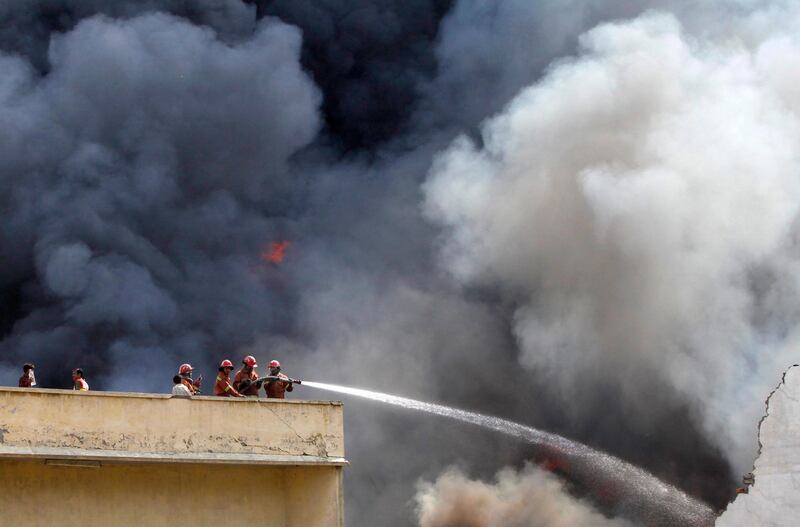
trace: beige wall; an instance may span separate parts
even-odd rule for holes
[[[338,527],[342,526],[339,477],[342,469],[336,466],[295,468],[267,466],[175,465],[161,464],[105,465],[93,468],[52,466],[40,461],[0,461],[0,524],[51,527],[133,527],[166,526],[179,524],[197,526],[246,525],[270,527]],[[178,514],[184,521],[172,521]]]
[[[151,394],[126,394],[107,392],[76,392],[60,390],[31,390],[6,388],[0,390],[0,450],[17,447],[97,449],[119,452],[158,453],[214,453],[317,457],[325,459],[344,458],[342,406],[337,402],[199,397],[190,399]]]
[[[239,400],[208,397],[187,399],[163,395],[9,389],[0,389],[0,525],[107,527],[157,527],[175,524],[196,526],[343,527],[342,472],[344,464],[342,404],[324,401]]]

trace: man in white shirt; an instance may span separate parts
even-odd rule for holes
[[[180,375],[175,375],[173,378],[174,385],[172,391],[172,395],[178,396],[191,397],[191,393],[187,387],[182,383],[182,379]]]
[[[72,379],[74,383],[73,390],[80,391],[89,391],[89,386],[84,378],[84,374],[82,368],[75,368],[72,372]]]

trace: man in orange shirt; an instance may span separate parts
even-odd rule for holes
[[[292,383],[288,376],[280,372],[281,367],[280,362],[276,360],[272,360],[269,365],[270,369],[270,375],[271,379],[265,384],[265,390],[268,398],[272,398],[285,399],[285,392],[289,392],[293,391]]]
[[[202,381],[202,377],[198,378],[197,380],[193,380],[192,377],[193,368],[190,364],[186,363],[181,365],[178,373],[181,377],[181,381],[193,395],[200,393],[200,385]]]
[[[247,356],[242,360],[243,366],[236,374],[233,383],[233,387],[245,396],[258,397],[259,393],[260,385],[257,381],[259,380],[259,375],[253,370],[258,366],[256,360],[253,356]]]
[[[214,395],[226,397],[246,397],[240,393],[230,384],[230,374],[233,369],[233,365],[231,361],[226,359],[221,362],[219,369],[219,373],[216,378],[216,382],[214,388]]]

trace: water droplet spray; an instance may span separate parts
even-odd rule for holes
[[[603,489],[603,494],[614,496],[613,512],[650,525],[676,525],[696,527],[713,526],[716,516],[710,507],[673,486],[663,482],[645,470],[615,457],[564,437],[504,419],[436,404],[368,390],[303,380],[303,386],[364,398],[392,405],[446,417],[486,428],[539,445],[557,453],[568,460],[570,476],[588,488]]]

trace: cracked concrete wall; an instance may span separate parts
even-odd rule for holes
[[[767,400],[767,411],[759,426],[759,437],[760,451],[754,465],[755,484],[749,488],[749,494],[740,494],[716,522],[716,527],[795,527],[800,525],[800,367],[794,366],[786,372],[781,383]]]
[[[162,395],[97,392],[79,393],[61,390],[30,390],[7,388],[0,390],[0,451],[23,447],[94,449],[118,452],[171,453],[216,453],[297,456],[314,456],[322,458],[343,458],[344,451],[342,407],[340,403],[324,401],[288,401],[203,397],[188,399]]]

